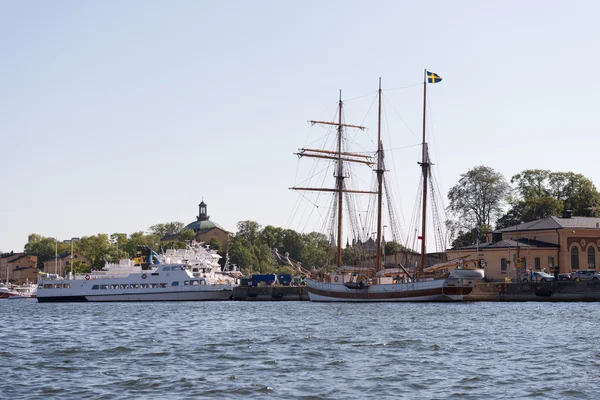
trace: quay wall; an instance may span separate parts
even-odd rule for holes
[[[308,301],[309,299],[306,287],[302,286],[264,286],[260,287],[238,286],[233,289],[233,300],[246,301]]]
[[[463,301],[553,301],[557,302],[570,301],[600,301],[600,281],[576,282],[562,281],[560,282],[511,283],[502,283],[498,282],[490,283],[477,283],[472,293],[465,297]]]

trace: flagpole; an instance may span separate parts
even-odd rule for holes
[[[427,182],[429,165],[427,160],[426,139],[426,99],[427,77],[427,70],[424,68],[424,87],[423,116],[422,149],[422,160],[419,164],[421,165],[423,178],[422,216],[421,246],[421,264],[419,272],[417,275],[419,278],[426,265],[426,222],[427,200]]]

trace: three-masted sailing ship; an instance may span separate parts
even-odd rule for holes
[[[460,301],[474,289],[473,280],[483,277],[480,271],[461,269],[454,270],[444,277],[436,279],[428,276],[425,272],[426,260],[426,230],[427,182],[431,164],[429,159],[425,137],[425,123],[427,83],[434,83],[442,79],[438,76],[425,70],[424,89],[422,154],[420,165],[422,171],[423,187],[422,212],[420,265],[410,272],[401,264],[386,268],[382,263],[382,208],[385,166],[384,165],[384,151],[381,138],[381,106],[382,98],[381,79],[379,80],[377,125],[378,124],[376,160],[364,154],[345,151],[342,145],[344,128],[366,129],[361,126],[343,123],[342,116],[343,101],[340,96],[337,122],[309,121],[313,124],[325,124],[337,126],[337,149],[333,150],[301,149],[298,155],[302,157],[311,157],[331,160],[336,163],[335,175],[336,183],[335,188],[319,188],[297,187],[291,188],[297,190],[311,190],[333,192],[337,198],[335,203],[337,210],[337,240],[336,271],[318,276],[312,275],[306,281],[310,301],[335,302],[449,301]],[[377,195],[376,248],[373,266],[343,265],[342,254],[342,218],[344,196],[348,193],[357,193]],[[346,187],[345,182],[347,175],[346,165],[351,163],[360,163],[375,167],[377,190],[370,191],[354,190]]]

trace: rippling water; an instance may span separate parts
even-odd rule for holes
[[[376,398],[437,399],[600,398],[600,303],[336,304],[297,302],[113,303],[38,304],[35,300],[0,300],[0,399],[176,399],[199,398],[237,399],[355,399]]]

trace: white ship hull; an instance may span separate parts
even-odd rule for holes
[[[360,289],[351,289],[340,283],[323,282],[309,279],[307,281],[307,290],[311,301],[324,302],[439,302],[460,301],[473,290],[473,283],[462,279],[446,278],[448,279],[427,280],[409,283],[377,284]]]
[[[75,279],[41,279],[38,284],[37,295],[38,302],[131,302],[154,301],[196,301],[227,300],[232,297],[235,284],[231,282],[213,281],[208,276],[204,277],[189,271],[186,266],[178,264],[161,264],[155,270],[129,274],[118,277],[108,277],[89,275]]]

